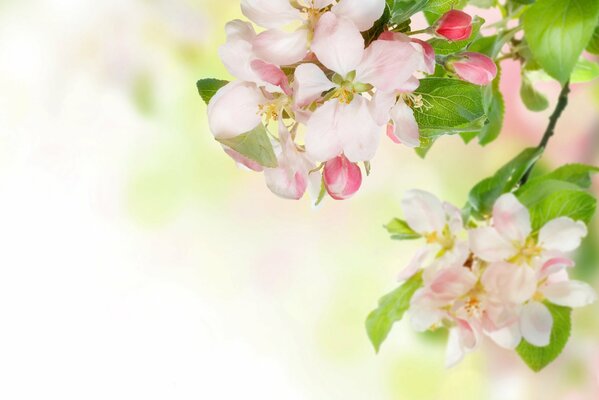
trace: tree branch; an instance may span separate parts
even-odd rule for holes
[[[568,97],[570,93],[570,85],[568,81],[563,87],[559,97],[557,105],[549,120],[549,124],[537,148],[544,151],[548,144],[551,138],[554,136],[557,123],[564,111],[568,104]],[[523,177],[520,182],[520,186],[524,185],[528,181],[533,170],[536,164],[535,162],[527,171]]]

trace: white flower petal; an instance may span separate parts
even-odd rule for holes
[[[352,20],[360,31],[368,31],[374,24],[383,14],[385,6],[385,0],[342,0],[331,9],[335,14]]]
[[[515,323],[500,329],[490,332],[486,332],[486,335],[494,341],[498,345],[503,348],[511,350],[515,349],[520,343],[522,338],[519,325],[518,323]]]
[[[563,281],[549,284],[541,290],[544,296],[551,302],[558,305],[570,307],[583,307],[594,303],[597,299],[597,295],[591,286],[583,282],[577,281]]]
[[[512,194],[508,193],[501,196],[496,202],[493,209],[493,225],[500,234],[509,241],[514,242],[523,243],[530,234],[532,230],[530,220],[530,214],[527,208]]]
[[[522,335],[526,341],[535,346],[540,347],[544,347],[550,344],[550,338],[553,325],[553,318],[546,306],[538,302],[529,302],[528,304],[524,305],[521,312],[520,325]]]
[[[531,299],[537,288],[537,279],[535,271],[531,268],[525,265],[521,266],[505,262],[494,262],[488,266],[482,276],[481,281],[486,291],[498,299],[516,304],[522,303]]]
[[[321,94],[333,88],[334,84],[328,79],[323,71],[317,66],[311,63],[299,65],[295,70],[294,93],[294,98],[297,106],[302,107],[308,105],[317,99],[321,97]]]
[[[579,247],[583,238],[587,235],[588,231],[586,225],[580,221],[575,221],[567,217],[561,217],[548,222],[545,226],[543,226],[539,233],[539,245],[549,250],[555,250],[565,252],[573,251]]]
[[[294,64],[304,59],[308,51],[308,33],[307,29],[301,29],[291,32],[287,32],[276,29],[270,29],[259,34],[253,42],[253,50],[256,56],[267,62],[275,64],[279,66]]]
[[[249,132],[260,124],[262,118],[258,114],[258,108],[265,100],[260,91],[255,84],[244,82],[231,82],[219,90],[212,98],[208,106],[208,116],[210,129],[214,136],[218,139],[232,138],[244,133]]]
[[[241,80],[255,82],[258,80],[256,73],[251,69],[251,61],[256,58],[252,48],[252,42],[256,35],[251,24],[239,20],[235,20],[228,23],[225,28],[227,35],[227,42],[219,48],[219,54],[223,63],[230,74]]]
[[[300,11],[292,7],[289,0],[241,0],[241,10],[246,17],[262,27],[269,28],[280,28],[296,20],[300,20],[301,16]]]
[[[326,162],[341,154],[343,150],[342,143],[338,135],[338,125],[342,114],[338,110],[344,106],[336,100],[327,101],[315,111],[311,116],[307,124],[305,142],[306,151],[310,159],[316,162]]]
[[[337,126],[337,132],[342,144],[345,155],[351,162],[355,163],[365,161],[370,161],[375,155],[380,143],[383,131],[383,128],[377,124],[370,110],[370,105],[368,100],[361,96],[357,95],[349,105],[342,105],[339,109],[339,118]]]
[[[316,27],[311,48],[316,55],[319,61],[329,69],[345,77],[349,72],[354,71],[361,61],[364,51],[364,40],[359,31],[351,21],[344,18],[339,18],[331,12],[326,12],[320,19]]]
[[[507,241],[492,227],[482,227],[469,231],[469,236],[470,246],[475,255],[488,262],[492,262],[505,260],[513,256],[518,252],[514,245]]]
[[[394,136],[404,145],[411,148],[416,148],[420,146],[420,131],[412,109],[404,102],[400,100],[390,111],[390,116],[394,123]]]
[[[397,98],[397,94],[390,92],[376,91],[372,99],[371,104],[371,110],[377,124],[382,126],[388,123],[391,119],[390,115],[390,111],[392,107],[396,104]]]
[[[461,343],[461,340],[458,328],[452,328],[449,332],[448,340],[446,349],[445,364],[445,368],[452,368],[464,359],[465,353]]]
[[[420,53],[409,43],[405,43],[397,41],[376,40],[365,50],[364,55],[356,71],[356,81],[373,85],[377,89],[390,92],[394,92],[405,84],[417,70],[421,59]]]
[[[441,202],[437,197],[430,193],[419,190],[411,190],[406,193],[402,202],[402,206],[404,214],[409,226],[415,231],[420,234],[429,234],[435,232],[442,232],[446,223],[445,213]]]

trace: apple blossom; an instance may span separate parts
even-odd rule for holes
[[[299,0],[295,2],[287,0],[242,0],[241,5],[243,14],[257,24],[268,29],[258,35],[253,42],[253,52],[265,61],[279,65],[291,65],[304,59],[310,48],[311,40],[323,14],[330,12],[341,18],[346,19],[360,31],[365,31],[371,28],[374,23],[384,13],[385,0],[342,0],[338,2],[331,0]],[[290,32],[282,29],[293,23],[300,24],[295,30]]]

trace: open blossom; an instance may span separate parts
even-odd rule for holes
[[[351,21],[359,31],[368,30],[383,13],[385,5],[385,0],[342,0],[337,3],[333,0],[300,0],[293,2],[286,0],[243,0],[241,5],[244,15],[257,24],[268,29],[258,35],[253,43],[253,51],[265,61],[279,65],[289,65],[302,61],[309,51],[311,38],[321,21],[321,16],[329,11],[337,16]],[[294,23],[300,26],[295,30],[290,32],[283,29],[287,26]]]
[[[339,78],[330,82],[324,72],[314,64],[305,64],[298,67],[295,76],[299,95],[298,104],[306,104],[319,98],[324,89],[333,90],[329,99],[315,111],[307,123],[306,142],[306,151],[313,160],[325,162],[343,153],[351,162],[368,161],[372,159],[378,147],[383,129],[382,125],[376,117],[374,107],[370,100],[360,94],[374,88],[383,92],[393,92],[409,81],[422,62],[422,55],[409,43],[396,41],[376,40],[365,49],[364,41],[355,25],[349,20],[338,17],[332,13],[327,13],[322,16],[315,32],[312,48],[319,61],[328,69],[336,73]]]
[[[407,193],[402,203],[407,224],[425,239],[426,245],[418,251],[408,267],[401,273],[400,280],[406,280],[421,270],[422,286],[411,298],[409,311],[412,327],[418,331],[432,330],[444,327],[450,331],[445,364],[449,367],[455,365],[468,353],[476,349],[484,335],[503,348],[515,349],[523,339],[539,348],[549,344],[554,320],[545,302],[568,307],[583,307],[596,301],[597,296],[589,284],[569,279],[568,272],[575,264],[566,254],[576,249],[587,232],[584,224],[562,217],[550,221],[537,232],[533,232],[529,212],[513,194],[505,194],[496,201],[489,225],[466,230],[459,210],[426,192],[414,190]]]
[[[462,218],[460,210],[448,203],[443,203],[435,196],[427,192],[416,190],[412,190],[406,193],[402,202],[402,206],[409,227],[426,239],[426,245],[417,251],[411,262],[401,273],[399,279],[404,281],[417,273],[420,268],[427,267],[432,264],[431,258],[435,256],[435,261],[437,265],[441,263],[464,263],[468,257],[467,242],[459,235],[464,231]]]

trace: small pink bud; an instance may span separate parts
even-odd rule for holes
[[[491,58],[479,53],[467,52],[461,54],[453,61],[450,60],[447,64],[450,70],[454,71],[460,78],[468,82],[479,85],[488,85],[494,80],[497,75],[497,67]]]
[[[323,176],[326,189],[330,196],[336,200],[343,200],[348,199],[354,195],[361,187],[362,179],[362,173],[360,167],[356,164],[349,161],[343,154],[325,163]]]
[[[463,11],[455,10],[450,10],[439,19],[435,26],[435,30],[436,34],[449,40],[454,41],[466,40],[472,35],[472,17]]]

